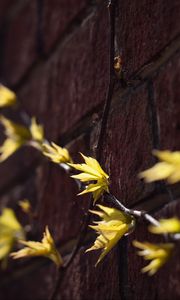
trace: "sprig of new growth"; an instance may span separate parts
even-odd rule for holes
[[[74,179],[77,184],[80,192],[77,195],[82,195],[88,193],[92,193],[95,205],[102,197],[105,204],[107,202],[115,207],[110,207],[103,205],[97,205],[98,210],[89,210],[93,215],[97,215],[100,219],[89,227],[96,231],[97,237],[93,245],[87,251],[97,250],[101,249],[101,254],[97,262],[98,263],[104,258],[123,236],[130,234],[136,227],[136,219],[145,220],[150,223],[148,230],[154,234],[162,234],[165,238],[165,242],[160,244],[154,244],[147,242],[143,242],[134,241],[133,245],[142,250],[138,253],[151,263],[142,269],[142,272],[148,272],[149,276],[155,274],[171,256],[175,241],[180,239],[180,220],[177,218],[158,220],[148,213],[141,210],[130,209],[126,206],[110,192],[109,176],[102,168],[96,159],[81,154],[84,161],[83,163],[74,163],[68,150],[52,142],[47,141],[44,134],[44,130],[42,125],[37,124],[35,118],[27,118],[31,121],[26,125],[17,124],[1,115],[0,121],[5,129],[6,138],[0,149],[1,154],[0,161],[5,160],[22,146],[31,146],[37,149],[52,162],[58,165]],[[180,152],[160,151],[153,151],[160,161],[151,168],[139,174],[138,176],[148,182],[165,179],[170,184],[180,181]],[[10,255],[15,258],[19,258],[27,256],[44,256],[49,258],[55,262],[58,267],[63,265],[63,261],[61,256],[57,250],[54,242],[47,226],[42,242],[26,241],[20,242],[26,247]],[[6,88],[3,93],[3,87],[0,88],[0,106],[8,106],[17,102],[15,94]],[[25,204],[24,209],[28,207]],[[79,175],[76,171],[80,171]]]

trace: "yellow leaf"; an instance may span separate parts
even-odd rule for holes
[[[95,241],[93,246],[86,250],[86,252],[94,250],[104,249],[103,250],[97,262],[97,264],[101,261],[108,252],[116,245],[120,238],[130,231],[134,226],[134,222],[135,222],[133,217],[122,212],[114,208],[111,208],[100,205],[97,206],[100,208],[100,211],[96,211],[92,210],[90,212],[97,215],[101,218],[101,221],[97,221],[93,222],[97,225],[90,225],[90,227],[96,231],[98,235],[98,236]]]
[[[151,232],[155,234],[172,233],[180,233],[180,220],[177,218],[171,218],[167,219],[163,219],[159,220],[159,226],[155,226],[151,225],[148,227],[150,232]]]
[[[93,194],[94,202],[95,202],[101,197],[104,192],[109,192],[109,183],[108,179],[109,177],[102,169],[100,165],[95,158],[87,157],[85,155],[81,154],[85,162],[86,163],[80,164],[75,164],[69,163],[70,166],[75,169],[83,172],[77,175],[72,175],[71,177],[79,180],[82,182],[86,182],[88,183],[86,188],[80,193],[78,194],[81,195],[87,193],[91,193]],[[92,182],[94,183],[89,183],[89,181],[94,181]]]
[[[59,267],[64,263],[60,254],[57,250],[53,239],[49,231],[48,227],[46,227],[43,237],[42,241],[41,242],[27,241],[21,241],[22,244],[26,246],[26,247],[16,252],[11,253],[10,255],[15,259],[24,258],[22,257],[27,257],[42,256],[46,257],[50,259]]]
[[[18,221],[13,210],[8,208],[4,208],[0,217],[0,260],[4,260],[6,263],[7,258],[15,243],[16,242],[20,239],[24,239],[25,238],[25,234],[23,229],[21,225]]]
[[[174,151],[174,152],[166,150],[166,151],[153,150],[153,154],[161,161],[162,161],[166,162],[170,164],[176,165],[180,164],[180,152],[178,151]]]
[[[31,205],[28,199],[25,199],[18,202],[18,203],[24,213],[29,214],[30,213],[32,208],[31,209]]]
[[[51,145],[47,144],[48,143],[43,143],[43,154],[47,157],[53,162],[59,164],[63,163],[67,163],[72,162],[72,160],[69,154],[69,151],[65,148],[63,148],[52,142]]]
[[[44,138],[44,130],[42,125],[38,125],[34,116],[31,120],[30,131],[32,136],[32,140],[40,142],[43,142]]]
[[[172,251],[174,247],[174,244],[170,243],[152,244],[153,243],[133,241],[133,245],[138,248],[142,250],[138,252],[139,255],[144,257],[145,260],[151,260],[151,261],[147,266],[142,269],[142,273],[148,272],[148,275],[152,276],[153,275],[165,264],[172,254]]]
[[[23,142],[22,141],[18,141],[11,139],[7,138],[4,142],[2,146],[0,146],[0,162],[3,162],[4,161],[18,150],[23,144]]]
[[[0,162],[4,161],[5,160],[15,152],[31,138],[31,135],[28,129],[25,127],[21,125],[15,123],[8,119],[3,116],[0,116],[0,121],[4,127],[4,132],[7,138],[5,140],[3,144],[0,148]]]
[[[17,101],[16,95],[15,93],[6,87],[2,85],[0,85],[0,107],[12,106],[12,105],[16,104],[16,99]]]
[[[153,154],[159,158],[160,162],[159,162],[149,169],[148,169],[144,171],[139,174],[139,177],[142,178],[147,182],[151,182],[159,180],[167,180],[168,183],[172,184],[177,182],[180,181],[180,152],[178,151],[174,152],[168,151],[159,151],[155,150],[154,149]]]

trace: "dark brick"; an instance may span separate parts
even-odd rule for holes
[[[36,1],[28,1],[16,15],[13,20],[9,24],[5,35],[5,39],[3,51],[4,56],[3,61],[3,68],[2,72],[3,76],[3,80],[9,85],[14,85],[20,80],[27,70],[33,64],[37,57],[37,22],[37,5]]]
[[[43,37],[44,48],[45,52],[49,51],[53,45],[57,42],[58,39],[78,13],[84,8],[87,3],[87,0],[79,0],[73,1],[75,0],[68,1],[68,6],[66,0],[60,0],[62,1],[54,0],[45,0],[42,4],[42,30],[41,35],[42,33]]]
[[[33,259],[33,261],[30,261],[29,268],[28,265],[23,270],[22,268],[11,270],[8,277],[8,273],[1,278],[0,295],[1,299],[12,300],[12,294],[14,299],[25,300],[31,300],[32,298],[35,300],[44,300],[49,298],[51,294],[51,290],[54,284],[54,280],[53,280],[56,275],[55,268],[53,264],[42,264],[38,265],[38,259],[36,267],[35,260],[37,259]]]
[[[173,59],[170,60],[168,64],[164,66],[164,67],[155,79],[154,82],[155,106],[156,104],[158,122],[159,128],[158,128],[160,139],[160,148],[162,149],[179,150],[180,146],[180,138],[179,140],[180,132],[180,119],[179,121],[180,109],[179,104],[180,92],[179,88],[180,84],[180,56],[176,55]]]
[[[107,300],[111,299],[115,300],[117,299],[121,299],[119,293],[119,285],[118,262],[117,249],[112,250],[112,252],[96,267],[94,266],[96,262],[97,258],[97,253],[89,252],[91,253],[84,253],[87,248],[81,248],[71,265],[66,271],[62,279],[60,284],[59,291],[55,299],[57,300],[61,299],[68,300],[70,299],[75,300],[89,300],[93,298],[94,300],[101,299]]]
[[[107,8],[102,8],[92,16],[84,22],[77,32],[58,49],[50,60],[40,66],[29,75],[22,88],[17,92],[21,103],[25,109],[29,114],[38,115],[45,125],[47,135],[52,138],[56,137],[64,133],[68,130],[73,130],[73,126],[83,118],[88,113],[99,104],[105,102],[108,85],[108,76],[109,72],[108,53],[109,46],[108,45],[109,38]]]
[[[18,99],[20,103],[20,110],[25,111],[29,116],[33,116],[37,117],[38,121],[44,126],[46,138],[50,138],[53,139],[54,135],[56,138],[56,134],[52,132],[51,127],[51,117],[49,120],[49,113],[48,108],[52,100],[50,94],[51,90],[53,87],[49,79],[47,64],[43,64],[38,67],[27,79],[26,84],[23,85],[17,92]]]
[[[109,65],[108,61],[109,51],[109,41],[108,18],[107,9],[105,8],[100,9],[93,16],[88,18],[74,35],[62,46],[60,50],[56,52],[49,66],[50,67],[52,87],[51,101],[52,101],[48,108],[49,114],[53,115],[53,130],[60,133],[66,132],[69,128],[73,128],[74,124],[83,118],[89,111],[93,109],[99,104],[105,101],[108,87],[108,83]]]
[[[138,173],[147,168],[152,164],[152,157],[151,153],[152,149],[152,135],[148,110],[149,108],[146,88],[141,88],[123,98],[117,95],[116,103],[111,109],[108,120],[106,132],[103,143],[103,158],[105,169],[110,176],[111,185],[110,186],[110,190],[126,204],[130,205],[136,202],[149,193],[153,186],[143,184],[138,178]]]
[[[125,1],[119,0],[118,2],[117,25],[116,23],[118,51],[122,56],[124,74],[127,79],[142,66],[148,63],[173,39],[177,36],[180,31],[179,15],[180,13],[180,2],[177,0],[173,1],[169,0],[159,0],[155,2],[153,0],[133,1]]]

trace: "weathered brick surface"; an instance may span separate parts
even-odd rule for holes
[[[179,105],[180,91],[178,87],[180,86],[180,56],[178,53],[174,58],[169,61],[168,65],[165,65],[161,72],[154,80],[154,91],[155,105],[157,110],[158,124],[158,128],[160,139],[160,148],[165,149],[175,150],[180,148],[180,138],[179,140],[180,132],[180,123],[179,119],[180,109]]]
[[[49,113],[53,116],[53,130],[55,131],[64,132],[73,127],[74,124],[78,121],[97,105],[105,101],[108,85],[109,63],[108,64],[109,44],[108,17],[106,8],[101,8],[94,15],[86,20],[79,29],[62,47],[54,56],[49,66],[51,71],[51,80],[53,83],[51,98],[52,104],[49,109]]]
[[[70,129],[72,130],[74,125],[99,104],[105,102],[108,87],[109,65],[108,61],[109,47],[108,15],[105,7],[101,7],[98,11],[88,18],[82,25],[79,30],[74,33],[61,47],[57,49],[51,59],[45,64],[36,69],[18,92],[19,97],[21,102],[27,111],[32,114],[39,114],[44,116],[43,120],[47,128],[47,134],[56,135],[60,135]]]
[[[178,0],[173,1],[169,0],[163,1],[164,0],[159,0],[155,2],[153,0],[135,1],[124,1],[118,0],[117,27],[116,25],[117,35],[118,50],[122,57],[124,74],[127,79],[143,65],[151,62],[151,61],[171,40],[177,36],[180,31],[179,15],[180,13],[180,4]]]
[[[13,295],[14,299],[25,300],[32,300],[30,299],[39,300],[45,300],[49,298],[53,287],[54,281],[56,274],[55,267],[51,264],[46,264],[46,260],[44,264],[37,266],[34,264],[36,259],[34,259],[33,262],[31,260],[31,267],[27,268],[25,273],[21,275],[21,267],[13,275],[13,271],[9,272],[9,277],[8,275],[8,271],[6,272],[7,276],[1,283],[0,294],[1,299],[11,300]]]
[[[3,70],[2,68],[3,80],[9,85],[14,85],[20,80],[27,70],[34,62],[38,56],[37,51],[37,1],[28,1],[17,13],[14,18],[7,26],[3,48],[3,63],[2,61]]]
[[[60,287],[59,293],[55,299],[58,300],[62,299],[83,300],[90,300],[93,298],[94,300],[102,298],[102,299],[107,300],[111,299],[113,300],[120,299],[119,289],[118,258],[117,253],[115,248],[106,259],[100,264],[96,267],[94,266],[97,259],[97,253],[84,253],[87,248],[83,247],[75,258],[71,266],[66,270],[65,274],[62,279]],[[92,289],[93,290],[93,297],[92,295]]]
[[[57,0],[46,0],[44,1],[43,1],[40,8],[42,11],[42,33],[41,31],[43,42],[43,50],[46,52],[50,50],[52,46],[56,43],[58,39],[63,33],[68,26],[78,13],[84,8],[88,1],[86,0],[79,0],[73,1],[75,0],[68,1],[68,6],[66,0],[59,1]]]
[[[30,116],[36,116],[39,122],[43,124],[45,133],[47,139],[52,139],[57,134],[53,135],[51,128],[51,119],[53,118],[48,119],[48,112],[52,100],[50,94],[50,92],[53,87],[49,79],[49,70],[45,64],[38,67],[32,74],[28,76],[26,83],[17,91],[18,100],[20,104],[21,109],[26,112]]]
[[[146,195],[151,189],[138,179],[138,173],[148,167],[152,164],[152,158],[151,154],[152,146],[152,134],[149,116],[148,96],[146,86],[140,89],[138,89],[129,95],[124,96],[124,98],[117,97],[115,105],[111,109],[107,123],[107,128],[103,144],[103,153],[106,169],[110,175],[111,187],[111,191],[124,202],[130,205],[136,202]]]

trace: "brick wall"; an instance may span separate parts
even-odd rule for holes
[[[78,152],[97,156],[104,168],[110,175],[112,192],[130,207],[139,207],[154,211],[159,217],[175,214],[180,217],[178,195],[178,188],[171,187],[172,198],[165,186],[155,184],[145,185],[137,177],[138,172],[152,165],[154,161],[151,154],[152,149],[156,148],[173,150],[180,149],[180,123],[179,119],[180,105],[179,101],[180,97],[180,24],[179,20],[180,4],[178,0],[154,0],[131,1],[115,0],[114,11],[110,16],[106,1],[80,0],[10,0],[1,0],[0,5],[0,81],[16,91],[22,108],[31,115],[36,115],[44,125],[47,138],[63,145],[68,145],[74,159],[79,159]],[[94,267],[97,257],[96,253],[85,254],[84,250],[89,246],[89,240],[84,238],[76,255],[66,271],[61,272],[57,287],[55,299],[75,300],[158,299],[180,299],[179,278],[180,274],[179,247],[170,262],[152,278],[141,274],[142,260],[136,256],[130,240],[146,238],[146,227],[141,222],[135,234],[122,240],[111,252],[98,267]],[[23,149],[0,166],[1,179],[0,184],[1,205],[15,206],[16,201],[27,196],[32,202],[37,214],[35,226],[37,232],[42,232],[46,224],[48,224],[63,254],[69,256],[86,221],[88,209],[91,201],[90,197],[76,198],[77,188],[73,181],[61,170],[51,163],[44,161],[33,149]],[[11,262],[9,268],[1,274],[0,287],[0,298],[6,300],[16,299],[23,300],[48,300],[52,295],[58,275],[54,266],[47,261],[35,259],[29,261]],[[122,59],[122,72],[120,80],[112,71],[112,63],[113,55],[120,55]]]

